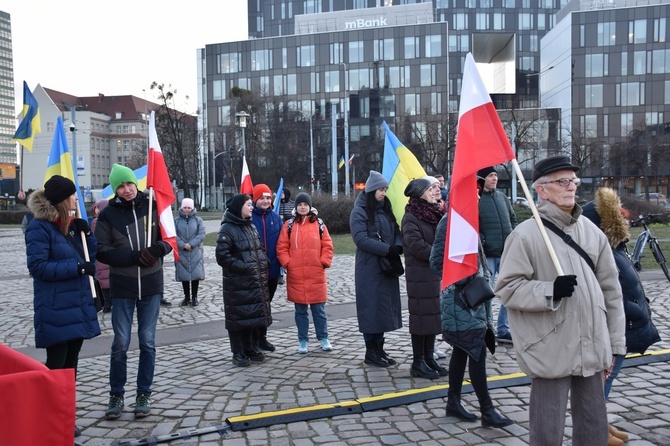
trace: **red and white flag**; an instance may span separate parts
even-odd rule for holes
[[[246,160],[246,157],[243,157],[243,165],[241,181],[240,192],[242,194],[246,194],[253,195],[253,185]]]
[[[159,219],[159,224],[163,241],[169,242],[173,249],[173,254],[175,261],[179,261],[179,257],[176,236],[176,230],[172,213],[171,206],[176,200],[163,155],[157,136],[155,124],[155,113],[153,110],[150,115],[149,134],[149,148],[147,182],[147,187],[153,190],[155,197]]]
[[[468,53],[464,66],[453,171],[449,196],[449,209],[442,276],[442,289],[477,272],[478,264],[479,214],[476,172],[480,169],[513,160],[515,156],[501,122],[479,73],[472,55]]]

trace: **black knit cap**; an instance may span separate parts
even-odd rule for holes
[[[56,205],[69,197],[75,193],[76,189],[75,185],[71,180],[60,175],[54,175],[44,184],[45,196],[52,205]]]
[[[409,182],[404,191],[404,195],[411,198],[421,198],[426,191],[431,187],[431,182],[427,179],[423,178],[413,179],[413,180]]]
[[[226,203],[227,212],[228,211],[234,215],[241,218],[241,212],[242,208],[247,201],[251,200],[251,196],[246,194],[237,194],[230,198]]]
[[[573,165],[567,156],[552,156],[544,159],[536,163],[532,172],[532,181],[535,182],[541,177],[550,173],[562,170],[571,170],[575,172],[579,172],[580,167]]]
[[[483,179],[484,179],[491,173],[497,172],[493,166],[490,167],[487,167],[478,171],[477,172],[477,176],[482,178]]]
[[[301,203],[307,203],[311,208],[312,203],[311,198],[307,193],[301,192],[296,197],[294,201],[295,205],[296,206]]]

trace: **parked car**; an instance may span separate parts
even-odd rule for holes
[[[650,192],[649,195],[649,199],[648,201],[653,204],[655,204],[662,207],[666,207],[667,205],[667,201],[666,196],[660,193],[654,192]],[[646,194],[643,193],[638,195],[639,200],[640,199],[645,200],[647,199]]]
[[[523,197],[517,197],[513,204],[522,208],[531,208],[527,199]]]

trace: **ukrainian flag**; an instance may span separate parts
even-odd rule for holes
[[[389,181],[389,185],[386,195],[391,203],[394,214],[399,225],[400,225],[405,212],[405,207],[409,199],[404,195],[404,191],[407,185],[411,180],[422,177],[426,175],[425,171],[411,151],[404,146],[398,139],[394,133],[390,130],[385,121],[382,122],[385,132],[385,140],[384,147],[382,176]]]
[[[44,183],[54,175],[60,175],[73,181],[76,187],[78,199],[78,207],[80,211],[80,218],[87,220],[87,216],[85,204],[79,187],[77,178],[73,171],[73,167],[71,158],[67,143],[62,117],[58,116],[57,120],[52,145],[47,164]]]
[[[133,171],[138,179],[138,191],[142,192],[147,189],[146,185],[147,181],[148,167],[149,166],[145,165]],[[116,192],[112,190],[111,185],[107,185],[102,192],[102,197],[109,200],[113,198]]]
[[[339,161],[338,166],[338,170],[342,168],[345,164],[345,160],[343,155]]]
[[[13,139],[31,151],[35,135],[41,132],[39,108],[36,100],[25,81],[24,80],[23,103],[23,118],[13,137]]]

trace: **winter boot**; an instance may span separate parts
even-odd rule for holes
[[[444,377],[448,375],[448,370],[440,365],[434,358],[435,340],[435,335],[428,335],[424,337],[424,360],[428,367],[434,370],[438,373],[440,377]]]
[[[192,297],[191,305],[194,307],[199,305],[198,298],[196,294],[195,293]]]
[[[437,371],[434,370],[427,365],[424,359],[424,336],[412,334],[411,337],[413,353],[413,362],[410,369],[410,375],[413,377],[432,379],[436,379],[440,376]]]
[[[469,422],[476,421],[478,417],[473,413],[464,408],[461,402],[460,390],[458,393],[449,390],[446,408],[446,414],[457,418],[462,421]]]
[[[379,367],[387,367],[390,365],[389,362],[380,355],[378,346],[377,342],[373,341],[366,341],[365,343],[366,345],[365,364],[372,365]]]
[[[257,344],[260,350],[271,352],[275,352],[275,346],[267,340],[267,327],[263,327],[258,329],[257,334],[258,338],[257,340]]]
[[[388,355],[384,350],[384,343],[385,341],[382,337],[382,340],[377,343],[377,346],[379,354],[388,364],[389,365],[396,365],[397,363],[396,361],[389,356]]]
[[[480,403],[480,409],[482,414],[481,423],[483,427],[487,427],[502,428],[510,425],[514,423],[512,420],[500,414],[493,406],[492,402],[490,398],[489,398],[484,401]]]
[[[190,306],[190,299],[187,297],[186,296],[180,304],[180,306],[185,307]]]
[[[183,289],[185,296],[184,300],[180,303],[181,308],[182,307],[186,307],[190,305],[190,294],[189,283],[187,282],[182,282]]]

